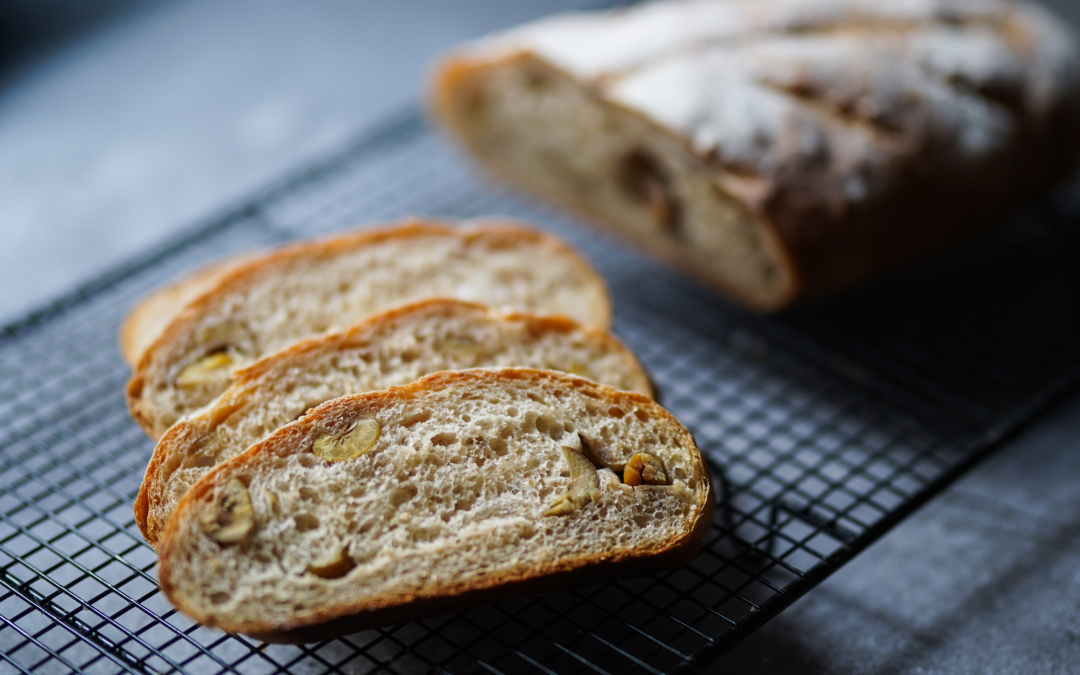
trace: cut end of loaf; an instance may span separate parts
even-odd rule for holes
[[[715,170],[689,148],[687,141],[668,134],[635,112],[600,101],[599,95],[535,55],[525,52],[490,60],[473,61],[466,52],[442,63],[434,79],[432,107],[437,118],[497,177],[577,211],[631,239],[650,252],[693,271],[729,295],[754,308],[767,311],[781,308],[795,298],[797,283],[794,270],[770,228],[739,198],[718,185]]]
[[[160,573],[162,588],[177,606],[200,622],[232,631],[268,635],[300,630],[306,636],[332,621],[349,616],[352,630],[459,609],[503,595],[552,591],[589,580],[645,573],[682,563],[696,552],[710,523],[713,506],[709,474],[690,434],[669,414],[645,396],[622,392],[577,377],[544,371],[510,369],[437,373],[408,386],[330,401],[205,477],[183,499],[163,539]],[[582,450],[603,446],[607,460],[626,463],[634,453],[649,452],[662,460],[669,484],[630,486],[613,471],[595,464],[595,487],[578,507],[557,515],[546,515],[574,483],[565,452]],[[207,532],[208,521],[221,526],[220,506],[238,483],[249,493],[252,514],[249,532],[230,521],[229,537],[240,531],[239,540],[223,543]],[[342,439],[338,450],[354,457],[346,461],[325,460],[326,437]]]

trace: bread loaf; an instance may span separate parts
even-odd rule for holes
[[[331,400],[204,476],[181,501],[162,538],[159,575],[162,590],[179,609],[201,623],[271,641],[308,641],[457,610],[508,596],[547,592],[578,584],[648,573],[683,563],[696,553],[711,523],[713,500],[708,470],[689,432],[653,400],[566,374],[526,369],[439,372],[406,386]]]
[[[557,16],[470,44],[443,60],[435,76],[431,106],[436,117],[493,175],[575,210],[642,244],[754,308],[774,311],[800,297],[842,288],[978,232],[1026,199],[1073,172],[1080,154],[1080,68],[1075,40],[1055,17],[1034,4],[1004,0],[922,0],[914,3],[871,0],[673,0],[608,11]]]
[[[231,384],[231,372],[308,336],[341,328],[383,309],[419,299],[440,296],[569,316],[586,325],[606,330],[612,314],[604,282],[588,263],[560,241],[524,227],[493,223],[458,227],[439,223],[413,222],[402,226],[363,231],[295,245],[248,260],[228,271],[214,286],[185,307],[140,358],[139,364],[126,389],[132,417],[156,440],[177,420],[210,402]]]
[[[652,395],[648,377],[632,353],[606,332],[583,327],[567,318],[538,316],[527,313],[501,313],[479,305],[452,300],[428,300],[378,314],[343,331],[303,341],[234,373],[232,386],[206,408],[178,422],[160,439],[148,467],[135,507],[136,520],[146,540],[156,547],[167,520],[185,491],[214,466],[239,454],[271,432],[295,420],[307,410],[332,398],[407,384],[433,372],[481,367],[520,366],[569,372],[628,391]]]

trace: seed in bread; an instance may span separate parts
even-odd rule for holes
[[[216,465],[239,454],[271,432],[297,418],[308,409],[335,397],[407,384],[436,371],[485,367],[523,366],[571,372],[621,389],[652,395],[647,375],[632,353],[607,332],[586,328],[567,318],[543,317],[523,312],[500,312],[480,305],[453,300],[428,300],[381,313],[338,333],[310,339],[268,357],[236,373],[233,385],[208,407],[178,422],[159,442],[150,461],[135,507],[136,521],[147,541],[156,546],[169,516],[187,489]],[[369,421],[359,422],[345,434],[317,439],[314,452],[325,459],[351,459],[367,451],[379,432]],[[601,439],[593,444],[604,451]]]
[[[607,329],[612,312],[604,281],[578,254],[557,239],[527,228],[498,222],[457,227],[431,222],[413,222],[402,226],[358,232],[290,246],[264,256],[250,257],[227,272],[215,285],[185,307],[145,352],[127,388],[129,410],[150,437],[157,439],[176,421],[210,402],[230,385],[232,372],[306,337],[344,327],[371,314],[404,303],[431,297],[450,297],[497,306],[566,315],[586,325]]]
[[[565,374],[527,369],[483,369],[433,374],[407,386],[331,400],[203,477],[183,498],[162,539],[159,573],[161,587],[171,602],[200,623],[273,641],[311,641],[357,630],[423,618],[510,596],[549,592],[580,584],[653,572],[683,563],[696,553],[711,523],[713,500],[708,470],[689,432],[652,399]],[[670,484],[628,486],[607,467],[573,468],[588,442],[601,438],[611,454],[626,463],[634,454],[649,453],[663,462]],[[317,438],[343,433],[360,419],[377,419],[380,430],[375,446],[352,461],[328,462],[311,453]],[[249,492],[256,525],[237,542],[222,542],[205,532],[201,523],[215,520],[237,481]],[[573,507],[551,515],[551,505],[568,493]],[[574,478],[592,472],[585,488]]]
[[[1065,24],[1034,3],[1005,0],[922,0],[914,3],[871,0],[685,0],[641,3],[628,8],[555,16],[465,46],[443,61],[435,77],[431,106],[435,115],[494,176],[577,211],[635,241],[756,309],[775,310],[801,297],[840,289],[985,229],[1034,194],[1070,176],[1080,157],[1080,51]]]

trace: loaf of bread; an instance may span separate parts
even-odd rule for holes
[[[364,629],[419,619],[510,596],[543,593],[574,585],[649,573],[680,564],[696,554],[712,520],[713,500],[709,473],[690,433],[653,400],[567,374],[527,369],[480,369],[433,374],[407,386],[331,400],[204,476],[182,499],[161,540],[159,576],[162,589],[172,603],[199,623],[278,642],[310,641]]]
[[[494,175],[602,222],[756,309],[775,310],[799,298],[842,288],[981,231],[1032,195],[1071,174],[1080,155],[1080,67],[1075,40],[1057,19],[1035,4],[1005,0],[673,0],[608,11],[557,16],[468,45],[442,62],[433,81],[433,114]]]
[[[544,317],[522,312],[501,313],[478,304],[439,299],[423,301],[373,316],[343,331],[303,341],[234,373],[232,386],[209,406],[175,424],[159,441],[148,467],[135,506],[136,521],[147,541],[156,547],[166,523],[183,494],[212,467],[238,455],[271,432],[297,419],[307,410],[333,398],[407,384],[437,371],[516,366],[570,372],[620,389],[652,396],[649,378],[632,353],[607,332],[584,327],[563,317]]]
[[[251,258],[227,271],[214,285],[184,307],[144,353],[126,391],[132,416],[155,440],[180,418],[209,403],[231,384],[231,372],[304,338],[331,330],[338,330],[376,312],[419,299],[439,296],[568,316],[585,325],[607,329],[612,311],[605,283],[586,261],[562,242],[533,230],[507,224],[483,224],[456,227],[446,224],[415,222],[401,226],[363,231],[289,246],[273,253]]]

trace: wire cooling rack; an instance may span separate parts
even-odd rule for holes
[[[940,490],[1076,382],[1080,357],[1079,197],[1069,190],[1030,209],[989,238],[837,300],[799,308],[774,319],[752,316],[617,242],[493,188],[481,180],[410,112],[339,154],[0,332],[0,673],[578,673],[679,673],[701,668],[801,596]],[[141,293],[199,264],[224,254],[409,214],[467,217],[503,213],[539,222],[584,250],[611,283],[617,310],[616,330],[650,368],[667,406],[691,429],[716,469],[722,502],[702,553],[689,564],[665,574],[529,599],[515,599],[475,610],[305,646],[272,646],[198,626],[172,610],[156,587],[153,554],[133,524],[132,503],[153,445],[128,418],[121,390],[129,373],[116,352],[115,333],[124,312]]]

